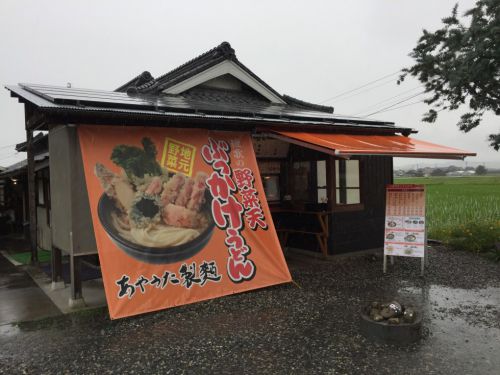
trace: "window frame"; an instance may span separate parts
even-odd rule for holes
[[[362,160],[358,158],[344,159],[337,158],[333,157],[330,162],[331,162],[331,178],[328,180],[332,181],[331,192],[330,190],[332,205],[332,210],[340,212],[347,211],[357,211],[364,210],[363,195],[363,183],[362,179],[363,173],[363,164]],[[352,188],[346,187],[346,189],[355,189],[359,191],[359,203],[337,203],[337,190],[341,187],[337,188],[337,184],[336,161],[339,161],[339,167],[340,165],[340,161],[348,161],[350,160],[354,160],[358,161],[359,187],[354,187]],[[340,175],[340,169],[339,172]]]
[[[35,177],[36,197],[36,206],[42,208],[46,209],[46,223],[49,228],[50,226],[50,212],[51,208],[50,185],[50,177],[48,167],[40,170],[36,171]],[[43,202],[40,201],[40,193],[42,192]],[[41,187],[42,191],[39,190]]]
[[[314,161],[310,160],[291,160],[289,166],[289,191],[291,195],[293,200],[302,204],[311,204],[317,200],[316,194],[314,191],[316,182],[315,179],[315,175],[316,171]],[[294,168],[295,163],[308,163],[308,170],[306,175],[307,181],[303,186],[305,186],[304,192],[306,196],[306,199],[297,199],[297,194],[296,186],[299,186],[301,184],[294,184],[295,180],[296,168]]]
[[[314,202],[317,204],[329,204],[330,199],[329,195],[329,191],[330,187],[329,180],[328,165],[329,161],[327,157],[323,159],[319,159],[315,161],[311,162],[313,166],[310,171],[314,173],[313,177],[314,183]],[[325,162],[325,185],[319,185],[318,176],[318,162]],[[326,202],[320,202],[319,195],[319,190],[325,190],[325,194]]]
[[[36,206],[41,207],[46,207],[46,197],[45,180],[42,173],[38,171],[37,170],[35,181],[36,181],[35,185],[36,189]],[[42,202],[40,198],[44,199],[43,200]]]
[[[273,158],[265,157],[263,158],[258,158],[257,163],[259,170],[259,172],[264,190],[264,196],[269,205],[279,204],[282,201],[283,191],[282,187],[283,183],[283,176],[282,169],[283,171],[282,159],[278,158]],[[266,195],[264,179],[268,176],[271,177],[277,177],[278,181],[278,198],[273,200],[269,200]],[[267,167],[268,163],[279,163],[279,171],[269,171]]]

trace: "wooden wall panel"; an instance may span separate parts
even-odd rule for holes
[[[392,183],[392,158],[380,156],[364,156],[359,158],[361,163],[361,170],[362,202],[365,208],[361,211],[336,213],[331,216],[331,229],[329,249],[331,254],[342,253],[351,251],[375,248],[383,246],[383,239],[385,208],[385,185]]]

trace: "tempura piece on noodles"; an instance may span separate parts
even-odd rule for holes
[[[171,225],[176,227],[195,228],[200,227],[202,223],[201,219],[201,215],[197,212],[189,209],[185,207],[173,204],[169,204],[163,208],[163,214],[162,216],[164,221],[167,225]]]
[[[202,205],[205,201],[206,181],[208,177],[206,173],[202,172],[198,172],[194,180],[194,184],[191,195],[189,201],[186,206],[187,208],[195,211],[199,211]]]
[[[186,178],[186,180],[175,201],[175,204],[181,206],[186,206],[190,198],[192,191],[193,191],[194,181],[192,178]]]
[[[95,167],[95,173],[99,180],[106,194],[115,201],[116,206],[124,213],[127,213],[131,206],[135,198],[135,192],[132,186],[128,181],[126,177],[118,176],[106,168],[102,164],[98,163]]]
[[[182,174],[177,174],[170,178],[168,182],[163,184],[163,191],[161,195],[161,201],[163,205],[167,205],[169,203],[175,203],[177,197],[181,189],[185,182],[186,177]]]
[[[156,195],[161,194],[163,181],[161,177],[157,176],[153,177],[149,183],[149,184],[144,192],[147,195]]]

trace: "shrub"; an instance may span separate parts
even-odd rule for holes
[[[476,253],[487,253],[497,261],[500,261],[500,250],[496,249],[496,243],[500,242],[500,221],[496,222],[470,222],[448,230],[442,229],[435,234],[449,246],[454,249],[470,251]]]

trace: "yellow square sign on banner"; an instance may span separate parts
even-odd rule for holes
[[[171,172],[182,173],[190,178],[192,174],[196,151],[196,147],[167,137],[165,141],[161,164]]]

